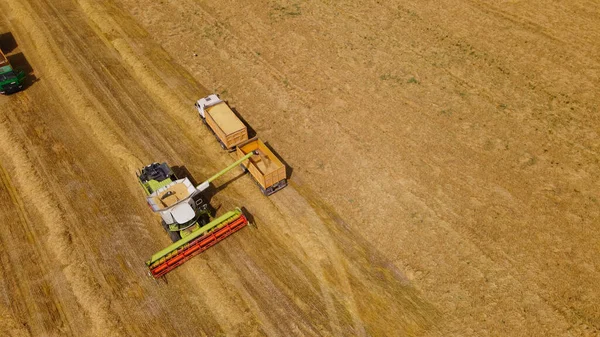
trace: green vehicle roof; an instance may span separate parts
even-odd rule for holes
[[[13,69],[11,65],[8,65],[0,67],[0,74],[2,74],[13,71]]]

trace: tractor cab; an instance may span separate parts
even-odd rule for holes
[[[17,92],[23,88],[23,83],[25,78],[25,74],[23,71],[19,71],[15,72],[10,65],[0,67],[0,93],[5,94],[11,94]]]

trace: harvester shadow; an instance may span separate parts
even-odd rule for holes
[[[250,224],[251,224],[256,228],[258,228],[258,226],[253,215],[248,211],[246,207],[242,206],[241,209],[243,213],[246,217],[249,223]]]
[[[257,134],[257,133],[251,126],[236,109],[237,108],[230,107],[231,109],[234,113],[243,123],[247,128],[248,134],[248,138],[250,139],[256,136]]]
[[[211,187],[206,190],[202,192],[204,199],[210,202],[214,196],[224,189],[230,184],[244,176],[245,174],[244,172],[240,172],[237,176],[225,182],[217,187],[213,184],[211,184]],[[211,216],[215,218],[217,211],[221,208],[221,204],[214,206],[213,207],[212,203],[208,206],[211,211]]]
[[[215,188],[215,186],[211,183],[211,187],[201,193],[201,197],[208,206],[209,212],[212,217],[215,217],[216,213],[220,209],[221,205],[214,207],[211,202],[213,197],[222,190],[226,188],[230,184],[244,176],[245,174],[244,172],[240,172],[238,175]],[[194,186],[198,186],[199,183],[195,180],[185,165],[179,166],[172,166],[171,168],[178,179],[188,178]]]
[[[241,177],[245,175],[245,172],[240,172],[240,173],[231,179],[221,184],[216,188],[212,188],[208,191],[214,191],[213,195],[221,191],[227,187],[227,186],[241,178]]]
[[[182,165],[180,166],[172,166],[171,168],[173,172],[178,179],[188,178],[193,185],[196,186],[198,185],[197,181],[195,180],[189,171],[186,166]]]
[[[39,80],[33,73],[33,69],[30,64],[27,60],[23,53],[17,53],[12,55],[7,56],[7,58],[13,67],[17,71],[21,71],[25,72],[26,76],[23,85],[23,90],[29,87]]]
[[[167,280],[167,275],[164,275],[157,279],[154,279],[155,283],[158,285],[162,283],[166,285],[167,286],[169,285],[168,278]]]
[[[4,53],[7,54],[13,51],[18,46],[14,37],[12,33],[11,32],[8,32],[0,34],[0,45]]]
[[[291,179],[292,175],[294,169],[272,148],[268,142],[264,142],[265,145],[285,166],[286,168],[286,179]]]

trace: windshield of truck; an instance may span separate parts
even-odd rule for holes
[[[3,82],[9,80],[15,80],[16,78],[16,77],[15,73],[11,71],[11,72],[6,73],[2,74],[0,74],[0,82]]]

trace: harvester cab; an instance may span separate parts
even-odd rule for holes
[[[218,178],[255,154],[251,152],[245,156],[197,186],[193,185],[191,181],[186,177],[178,179],[169,166],[165,163],[154,163],[143,168],[141,172],[137,174],[139,181],[147,195],[147,202],[152,211],[161,214],[163,228],[168,232],[173,244],[155,254],[146,263],[153,277],[159,278],[194,256],[202,252],[231,234],[247,225],[248,221],[240,209],[230,211],[211,221],[208,203],[203,201],[201,192],[207,189],[212,181]]]
[[[140,173],[137,174],[138,179],[145,191],[148,195],[152,193],[159,188],[164,186],[168,184],[177,179],[177,178],[171,168],[165,163],[160,164],[158,163],[153,163],[143,168]]]

